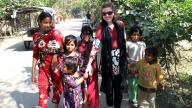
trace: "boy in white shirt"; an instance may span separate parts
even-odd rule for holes
[[[141,41],[140,42],[141,35],[142,37],[142,32],[138,26],[134,26],[130,28],[129,37],[130,35],[130,41],[128,41],[126,42],[126,46],[128,61],[128,78],[129,86],[128,90],[129,100],[129,104],[133,107],[137,107],[137,95],[138,77],[138,73],[134,68],[130,68],[133,67],[130,65],[134,65],[140,60],[144,57],[146,45],[145,42]]]

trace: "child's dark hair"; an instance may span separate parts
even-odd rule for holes
[[[73,35],[67,35],[66,37],[65,35],[64,46],[64,52],[67,52],[66,45],[67,43],[68,45],[68,43],[73,41],[76,47],[77,45],[77,38]]]
[[[90,25],[86,25],[82,26],[81,31],[81,33],[80,36],[82,40],[82,36],[83,34],[90,35],[92,38],[93,36],[93,31]]]
[[[139,26],[133,26],[130,28],[129,35],[130,36],[135,32],[139,32],[140,36],[142,36],[142,31]]]
[[[66,57],[63,61],[63,65],[66,65],[68,71],[69,69],[72,73],[73,75],[77,70],[78,66],[77,65],[77,61],[74,57],[68,56],[70,57]]]
[[[44,19],[48,17],[50,17],[52,21],[52,17],[50,13],[46,12],[43,11],[43,13],[42,11],[38,17],[38,20],[36,21],[40,22]]]
[[[157,63],[158,59],[157,61],[158,52],[156,48],[154,47],[149,47],[145,49],[145,54],[148,53],[148,54],[152,54],[154,58],[152,62],[150,62],[150,64],[154,64]]]

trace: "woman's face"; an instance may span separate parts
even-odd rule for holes
[[[75,47],[75,43],[73,41],[69,41],[66,45],[66,48],[69,53],[74,51],[76,46]]]
[[[136,42],[140,40],[140,36],[141,37],[139,32],[133,32],[131,35],[131,40],[134,42]]]
[[[102,11],[102,17],[107,23],[111,23],[113,19],[114,15],[114,13],[111,7],[105,7],[107,8],[103,8]]]
[[[44,18],[41,22],[39,22],[40,29],[45,32],[51,30],[53,24],[52,23],[52,19],[49,17]]]

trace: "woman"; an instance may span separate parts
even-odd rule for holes
[[[95,58],[96,53],[101,49],[101,68],[102,76],[101,91],[105,93],[106,95],[107,105],[111,107],[114,103],[114,108],[120,108],[122,99],[122,92],[121,88],[122,82],[126,73],[127,66],[126,53],[126,47],[125,42],[126,38],[125,31],[125,26],[123,22],[118,20],[117,21],[116,11],[111,2],[106,2],[102,5],[101,10],[101,23],[98,25],[96,33],[96,39],[93,44],[93,45],[89,59],[88,65],[86,71],[87,72],[89,72],[90,77],[92,74],[91,66],[92,62]]]

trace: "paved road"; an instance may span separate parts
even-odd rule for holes
[[[32,85],[31,80],[31,72],[32,54],[32,50],[25,50],[21,36],[16,38],[13,38],[4,40],[0,45],[0,97],[0,108],[35,108],[38,103],[38,90],[36,86]],[[64,36],[69,35],[67,34],[72,34],[76,36],[79,36],[81,27],[82,25],[82,20],[80,19],[73,19],[66,22],[63,22],[55,26],[60,30],[61,30]],[[100,92],[101,102],[101,108],[107,108],[104,95]],[[124,98],[122,104],[122,108],[128,108],[127,95],[128,94],[124,94]],[[52,108],[52,104],[49,100],[48,107],[48,108]],[[59,108],[62,108],[62,101],[59,106]],[[99,81],[100,82],[101,78]]]

